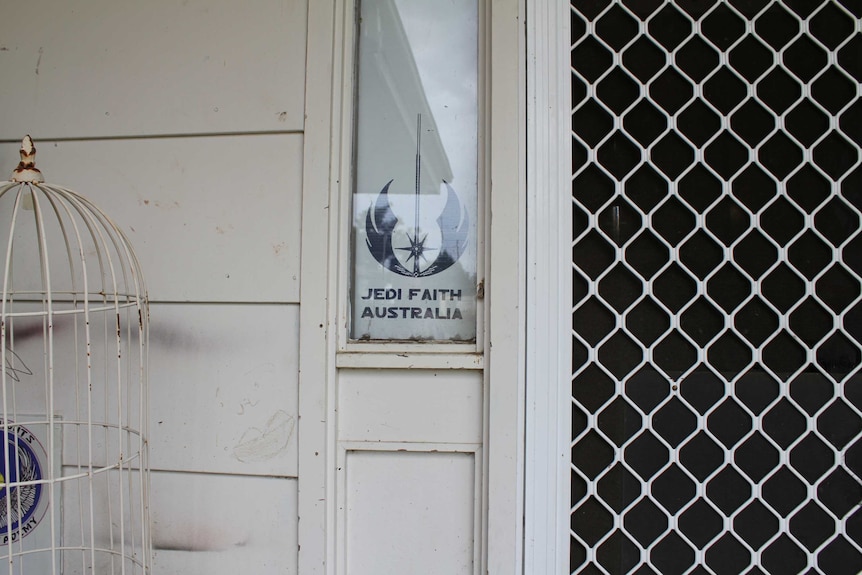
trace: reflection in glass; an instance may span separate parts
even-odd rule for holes
[[[478,90],[478,13],[476,0],[363,0],[360,7],[359,24],[355,158],[350,338],[357,340],[473,341],[476,335],[476,266]]]

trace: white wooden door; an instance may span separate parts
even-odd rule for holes
[[[523,181],[522,81],[523,54],[521,5],[518,1],[479,2],[481,47],[480,198],[478,209],[482,219],[475,290],[478,329],[475,341],[452,343],[359,342],[349,340],[349,292],[353,140],[354,2],[338,1],[310,5],[302,270],[299,494],[300,572],[359,575],[375,573],[447,574],[518,573],[521,549],[522,341],[521,321]]]

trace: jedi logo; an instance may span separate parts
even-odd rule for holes
[[[407,232],[406,239],[396,246],[393,240],[393,234],[399,221],[390,204],[388,191],[394,180],[389,181],[380,192],[374,204],[368,210],[366,216],[366,245],[376,261],[385,268],[399,275],[410,277],[425,277],[437,274],[449,268],[459,259],[466,249],[469,229],[469,218],[457,195],[448,182],[443,182],[446,189],[446,203],[436,222],[440,232],[438,244],[430,245],[429,234],[420,229],[420,214],[424,199],[420,196],[421,150],[421,115],[417,116],[416,171],[414,197],[414,217],[412,231]]]
[[[405,245],[393,245],[392,235],[399,220],[391,209],[388,197],[391,180],[378,195],[375,205],[368,210],[366,218],[366,243],[370,252],[377,262],[387,269],[402,276],[417,277],[426,277],[439,273],[452,266],[461,256],[466,248],[469,225],[468,217],[451,186],[446,183],[447,195],[446,205],[437,220],[441,239],[439,245],[434,246],[427,243],[428,234],[423,234],[418,226],[414,226],[412,233],[408,233]],[[403,264],[396,254],[396,250],[404,253]]]
[[[0,430],[0,436],[6,449],[0,455],[0,543],[7,544],[11,541],[16,541],[32,532],[44,516],[48,500],[44,495],[44,486],[40,482],[43,478],[43,466],[46,459],[45,450],[32,432],[22,425],[15,425],[10,422],[6,429]]]

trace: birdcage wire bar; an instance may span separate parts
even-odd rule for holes
[[[3,252],[2,317],[0,324],[0,417],[0,432],[6,446],[0,462],[4,475],[0,493],[0,575],[99,573],[125,575],[150,573],[151,565],[149,506],[147,346],[148,305],[144,279],[136,256],[124,232],[89,200],[70,189],[45,183],[34,164],[35,150],[26,138],[22,147],[22,160],[11,181],[0,183],[0,240]]]

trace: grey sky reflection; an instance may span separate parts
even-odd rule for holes
[[[469,315],[472,333],[446,333],[455,325],[433,327],[424,337],[436,339],[472,339],[475,335],[476,232],[478,200],[478,0],[363,0],[359,47],[359,76],[353,246],[354,270],[352,289],[354,296],[371,288],[420,285],[464,290],[463,311]],[[466,213],[465,222],[470,226],[469,243],[457,262],[444,272],[423,278],[402,277],[383,267],[370,255],[366,240],[366,215],[390,180],[389,201],[397,222],[391,232],[391,244],[403,265],[414,265],[404,247],[420,238],[431,248],[423,255],[422,265],[431,265],[443,242],[438,218],[446,207],[447,193],[441,177],[449,181]],[[352,337],[361,337],[370,332],[373,339],[386,338],[390,328],[394,339],[422,338],[421,334],[404,333],[392,321],[377,327],[360,315],[353,301]],[[415,204],[417,119],[421,115],[422,158],[420,208]]]

